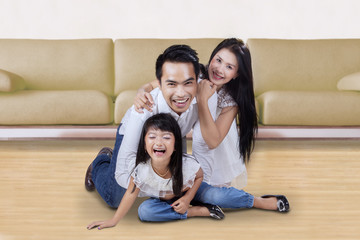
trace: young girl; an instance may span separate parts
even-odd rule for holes
[[[133,204],[137,196],[150,196],[151,198],[142,203],[139,208],[139,216],[142,221],[167,221],[197,216],[211,216],[219,220],[224,217],[222,210],[218,207],[209,205],[189,207],[190,203],[199,187],[203,178],[203,174],[199,164],[194,158],[189,155],[182,155],[182,141],[180,129],[175,119],[168,114],[161,113],[150,117],[145,123],[143,127],[138,148],[135,168],[131,174],[130,179],[130,183],[113,218],[106,221],[99,221],[91,223],[86,227],[90,229],[97,227],[101,229],[115,226],[126,214]]]
[[[193,154],[199,162],[204,172],[204,181],[212,186],[227,187],[231,184],[241,188],[245,186],[247,178],[245,163],[249,162],[251,153],[253,149],[257,130],[257,118],[253,88],[253,81],[250,52],[242,41],[234,38],[224,40],[213,50],[209,62],[204,71],[203,79],[198,85],[197,97],[197,102],[199,114],[199,120],[194,127],[193,136],[193,144],[192,148]],[[253,207],[285,211],[289,211],[289,204],[285,196],[271,195],[260,197],[255,197]],[[134,104],[141,113],[141,108],[145,108],[151,111],[152,96],[146,92],[157,86],[156,81],[150,84],[144,85],[139,91]],[[213,94],[217,94],[217,106],[208,106],[208,100]],[[239,132],[236,123],[236,117],[239,121]],[[212,202],[210,198],[206,201]]]

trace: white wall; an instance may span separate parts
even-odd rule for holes
[[[217,0],[0,0],[0,38],[38,38],[45,39],[82,38],[185,38],[208,37],[237,37],[245,39],[250,38],[297,38],[301,39],[314,38],[360,38],[360,1],[355,0]]]

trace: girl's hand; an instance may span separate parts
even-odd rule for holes
[[[116,226],[117,222],[112,219],[105,221],[97,221],[92,223],[87,226],[87,229],[90,230],[96,227],[98,227],[98,230],[100,230],[104,228],[108,228]]]
[[[181,214],[185,214],[189,207],[190,203],[191,202],[186,199],[187,198],[182,197],[177,200],[171,205],[176,212]]]
[[[199,101],[206,101],[207,104],[208,99],[214,94],[216,90],[216,86],[208,80],[206,79],[205,79],[198,83],[197,93],[196,97],[198,102]]]
[[[137,93],[137,94],[134,99],[134,109],[139,113],[143,113],[143,110],[144,108],[149,111],[152,112],[153,102],[154,104],[153,99],[150,93],[143,91],[139,90]]]

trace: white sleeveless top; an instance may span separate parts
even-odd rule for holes
[[[134,170],[131,175],[134,179],[134,183],[140,190],[138,197],[149,197],[162,198],[168,195],[173,194],[173,183],[172,178],[165,179],[156,174],[153,169],[151,163],[151,158],[146,163],[142,163],[137,166]],[[196,174],[200,168],[200,165],[193,156],[184,153],[183,158],[182,170],[183,172],[183,189],[190,188],[193,186]]]

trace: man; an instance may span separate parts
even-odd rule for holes
[[[88,191],[92,191],[96,188],[101,196],[109,206],[117,208],[128,186],[131,172],[134,168],[139,139],[143,123],[151,116],[158,113],[168,113],[176,119],[181,129],[182,137],[185,139],[187,133],[191,130],[198,118],[198,110],[195,97],[197,90],[197,81],[200,71],[199,60],[195,51],[188,46],[184,45],[174,45],[165,50],[158,58],[156,62],[156,76],[161,86],[150,93],[155,102],[152,111],[145,111],[141,113],[136,112],[132,106],[125,115],[118,129],[113,153],[110,148],[102,148],[95,160],[88,167],[85,179],[85,186]],[[214,214],[221,215],[223,211],[215,206],[210,206],[209,212]],[[217,101],[216,96],[208,101]]]

